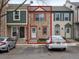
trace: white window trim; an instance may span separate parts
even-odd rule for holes
[[[13,12],[13,21],[20,21],[20,10],[16,10],[19,11],[19,19],[15,19],[15,12]]]

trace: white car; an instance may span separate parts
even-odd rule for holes
[[[47,42],[46,40],[47,44],[48,45],[46,45],[48,49],[58,48],[64,50],[66,50],[67,47],[66,40],[64,40],[62,36],[55,35],[53,36],[48,38]]]
[[[0,51],[5,51],[9,52],[10,49],[15,48],[16,44],[16,42],[13,38],[5,37],[0,37]]]

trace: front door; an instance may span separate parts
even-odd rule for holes
[[[36,27],[31,27],[31,38],[36,38]]]
[[[72,28],[68,27],[66,29],[66,38],[71,38],[71,29]]]
[[[25,35],[23,34],[25,34],[24,27],[20,27],[19,30],[19,36],[20,38],[24,38]]]
[[[25,37],[24,33],[25,33],[24,27],[21,27],[13,26],[11,31],[12,35],[12,37],[16,37],[17,36],[19,38],[24,38]]]

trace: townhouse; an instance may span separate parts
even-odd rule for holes
[[[73,34],[75,35],[73,35],[74,39],[79,38],[79,2],[72,2],[69,0],[67,0],[65,4],[66,7],[72,10],[73,10],[74,14],[74,21],[73,23],[74,29],[73,28],[74,32]]]
[[[41,39],[45,39],[49,37],[50,36],[52,36],[52,14],[51,10],[52,12],[52,7],[50,6],[28,6],[28,18],[29,16],[28,22],[28,26],[29,24],[28,29],[28,34],[29,32],[28,38],[30,43],[34,43],[38,41],[37,40]]]
[[[22,6],[16,11],[13,11],[20,5],[18,4],[9,4],[7,10],[6,11],[7,13],[6,20],[7,18],[6,23],[7,28],[5,29],[7,29],[6,33],[7,31],[7,36],[12,37],[16,37],[16,36],[20,39],[28,40],[27,39],[27,23],[28,19],[27,14],[28,14],[27,9],[28,4],[25,4]]]
[[[53,6],[52,9],[52,35],[60,35],[66,38],[72,38],[73,36],[72,32],[73,34],[73,29],[72,31],[73,27],[73,24],[72,26],[73,22],[73,11],[70,9],[64,6]]]
[[[4,23],[2,21],[2,24],[6,24],[0,27],[4,28],[5,29],[1,32],[5,32],[4,34],[6,35],[1,34],[4,36],[15,37],[17,36],[19,39],[27,41],[26,40],[28,41],[26,42],[32,43],[37,42],[38,39],[45,39],[49,37],[49,36],[56,35],[60,35],[66,38],[79,38],[79,30],[78,32],[79,28],[78,29],[79,25],[79,17],[78,19],[79,14],[78,10],[79,6],[78,7],[78,2],[71,2],[68,0],[67,0],[64,6],[30,6],[29,4],[25,4],[22,6],[16,11],[14,11],[15,7],[16,9],[18,5],[19,7],[19,4],[8,4],[8,8],[7,6],[6,11],[7,15],[6,18],[4,17],[5,18]]]

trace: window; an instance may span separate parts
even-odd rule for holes
[[[13,39],[9,38],[8,37],[7,41],[11,41]]]
[[[44,21],[44,14],[42,13],[37,13],[39,14],[35,14],[35,17],[36,21]]]
[[[60,19],[60,13],[55,13],[55,21],[59,21]]]
[[[69,7],[72,8],[72,5]]]
[[[12,27],[12,36],[17,36],[17,28],[16,27]]]
[[[12,20],[20,20],[20,11],[15,11],[13,15],[14,15],[14,19]]]
[[[60,26],[61,25],[57,24],[55,26],[55,35],[60,35]]]
[[[36,29],[34,28],[32,28],[32,32],[35,33],[36,33]]]
[[[65,21],[69,21],[69,13],[64,13],[64,19]]]
[[[43,27],[43,34],[47,34],[47,27]]]
[[[4,38],[0,38],[0,41],[4,41],[6,39]]]
[[[69,28],[67,28],[67,33],[69,33]]]

